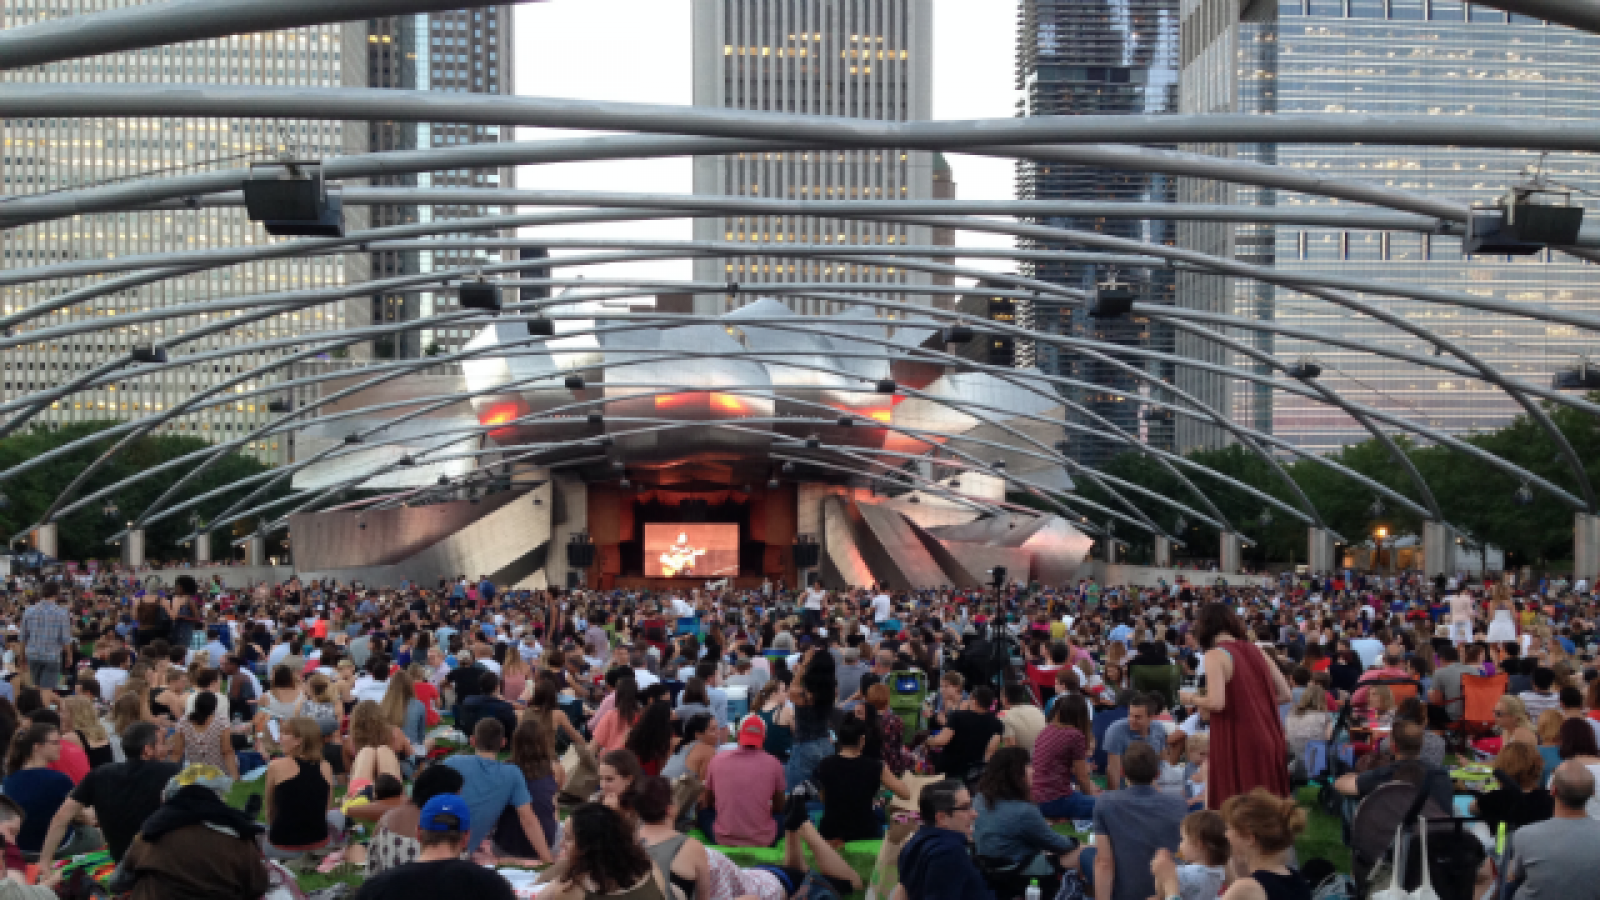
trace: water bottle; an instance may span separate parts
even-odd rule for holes
[[[1025,891],[1025,900],[1041,900],[1041,890],[1038,881],[1035,879]]]

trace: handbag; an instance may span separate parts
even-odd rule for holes
[[[1375,886],[1382,883],[1384,879],[1384,867],[1388,866],[1388,887],[1373,889],[1368,896],[1368,900],[1411,900],[1410,892],[1405,890],[1402,879],[1404,870],[1403,858],[1404,850],[1404,823],[1397,827],[1395,840],[1391,855],[1376,865],[1371,874],[1370,883]]]

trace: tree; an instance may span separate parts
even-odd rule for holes
[[[212,445],[200,438],[172,435],[150,436],[135,440],[89,479],[76,495],[80,499],[141,472],[149,472],[166,463],[193,455],[192,460],[155,473],[114,495],[118,516],[108,519],[100,502],[58,519],[59,550],[64,559],[115,558],[118,549],[107,543],[110,536],[126,527],[130,518],[138,515],[201,461],[200,453]],[[117,442],[109,436],[50,461],[1,486],[9,502],[0,512],[0,527],[8,538],[38,522],[54,501],[79,474]],[[208,521],[261,484],[244,481],[270,469],[255,459],[231,453],[183,488],[172,504],[238,483],[239,488],[205,501],[196,511]],[[57,430],[28,430],[0,440],[0,471],[117,424],[102,421],[68,424]],[[146,556],[150,559],[168,559],[186,555],[178,539],[191,532],[188,511],[146,525]],[[260,499],[264,504],[287,494],[287,484],[275,486]]]

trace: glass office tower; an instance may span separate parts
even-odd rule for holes
[[[1024,0],[1018,34],[1017,79],[1026,101],[1025,115],[1132,115],[1176,112],[1178,100],[1178,0]],[[1023,199],[1169,203],[1175,200],[1176,180],[1161,174],[1106,170],[1093,167],[1024,161],[1018,164],[1018,196]],[[1096,338],[1108,344],[1172,351],[1172,332],[1145,319],[1092,320],[1080,309],[1038,306],[1024,312],[1040,330]],[[1172,304],[1175,278],[1170,270],[1131,270],[1114,273],[1102,266],[1033,261],[1023,267],[1033,277],[1087,290],[1114,276],[1133,285],[1139,302]],[[1092,388],[1068,389],[1068,397],[1129,433],[1140,435],[1153,446],[1169,450],[1173,444],[1172,421],[1166,414],[1120,395]],[[1149,384],[1100,360],[1042,343],[1035,348],[1041,371],[1136,395],[1150,395]],[[1038,220],[1041,224],[1168,244],[1175,242],[1172,224],[1164,221],[1057,218]],[[1071,455],[1092,466],[1107,461],[1126,447],[1117,441],[1074,433],[1069,442]],[[1171,367],[1130,356],[1120,360],[1170,381]],[[1072,245],[1023,240],[1024,249],[1091,249]]]
[[[1230,0],[1237,17],[1223,27],[1212,27],[1214,0],[1186,3],[1184,87],[1187,111],[1226,111],[1230,99],[1238,111],[1261,114],[1320,113],[1478,116],[1549,121],[1594,119],[1600,111],[1600,37],[1458,0],[1281,0],[1243,4]],[[1592,311],[1600,297],[1592,265],[1561,253],[1463,258],[1460,238],[1432,235],[1320,229],[1285,226],[1232,228],[1233,253],[1239,258],[1287,271],[1327,272],[1482,295],[1533,306]],[[1333,145],[1237,145],[1236,155],[1333,178],[1372,182],[1464,203],[1489,204],[1540,165],[1552,181],[1584,191],[1600,190],[1595,157],[1506,150]],[[1506,394],[1478,380],[1281,335],[1257,343],[1288,363],[1309,355],[1324,367],[1323,383],[1361,402],[1455,434],[1501,427],[1522,410]],[[1595,336],[1569,327],[1379,295],[1365,298],[1440,333],[1511,377],[1548,385],[1552,372],[1597,349]],[[1426,354],[1436,352],[1432,344],[1314,297],[1237,280],[1231,292],[1234,313],[1356,340],[1365,348],[1388,347]],[[1360,425],[1330,406],[1236,382],[1231,397],[1236,421],[1268,430],[1309,449],[1327,451],[1368,437]],[[1240,186],[1231,189],[1237,202],[1264,205],[1329,205],[1333,200]]]

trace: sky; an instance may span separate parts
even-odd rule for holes
[[[553,0],[512,6],[515,29],[515,90],[520,95],[679,105],[692,103],[690,13],[691,0]],[[934,0],[934,118],[939,119],[1008,118],[1015,114],[1013,75],[1016,0]],[[691,163],[686,158],[526,166],[517,171],[517,187],[525,189],[624,191],[692,193]],[[1012,162],[947,154],[961,199],[1009,200],[1015,196]],[[685,220],[544,228],[525,232],[525,236],[600,237],[670,240],[691,240],[691,221]],[[584,277],[691,278],[690,264],[684,260],[583,268]],[[961,246],[1011,246],[1006,236],[957,233]],[[545,140],[579,135],[555,129],[518,129],[519,140]],[[969,260],[962,264],[977,268],[1011,270],[1005,261]]]

